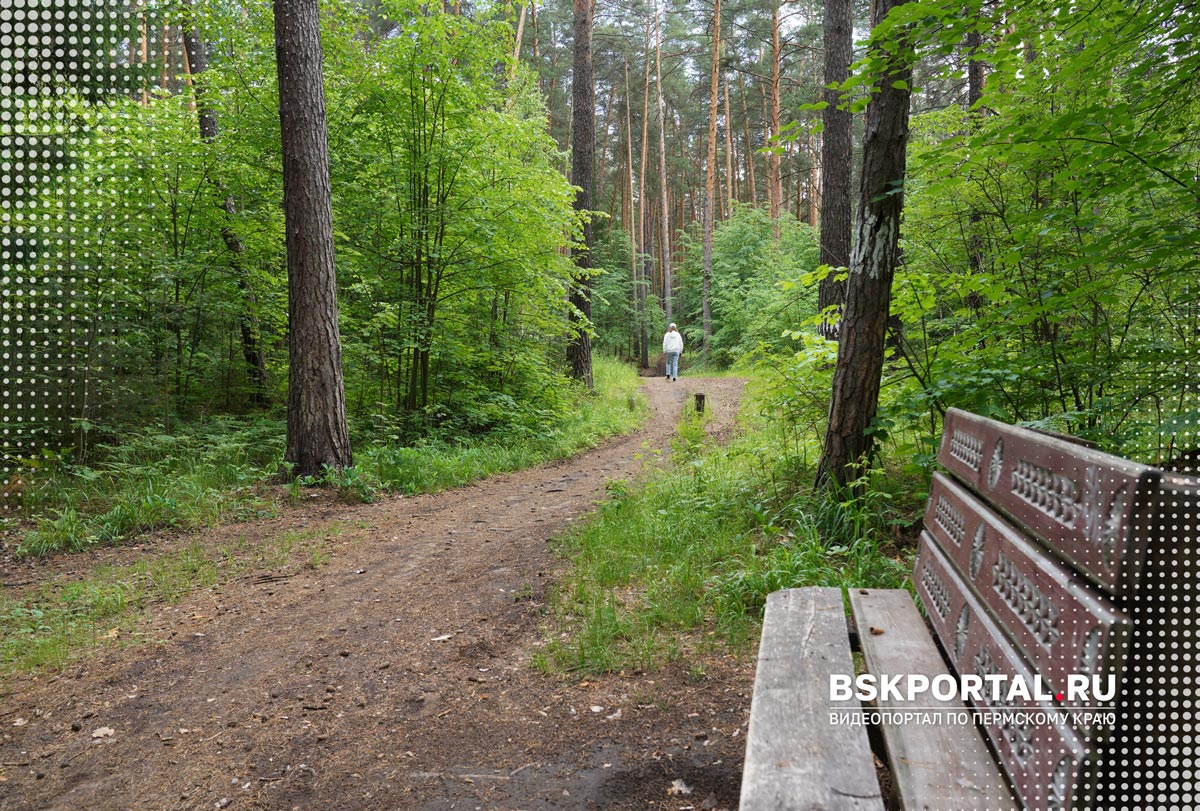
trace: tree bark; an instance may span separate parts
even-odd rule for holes
[[[642,368],[649,367],[648,332],[648,302],[649,280],[651,274],[650,263],[651,244],[648,236],[650,215],[646,205],[646,179],[649,150],[649,113],[650,109],[649,82],[650,75],[649,44],[651,33],[651,20],[647,19],[644,56],[643,95],[643,111],[638,189],[638,215],[640,239],[635,249],[641,258],[640,265],[641,271],[635,282],[638,288],[642,307],[639,332],[642,351],[641,358]]]
[[[848,78],[852,55],[852,13],[850,0],[826,0],[824,27],[824,101],[821,157],[820,263],[836,268],[849,267],[851,244],[852,115],[848,109],[839,109],[839,92],[828,86],[842,83]],[[818,306],[821,311],[834,306],[833,316],[821,323],[818,330],[821,335],[835,341],[838,334],[837,325],[845,299],[845,282],[836,280],[833,272],[819,283]]]
[[[527,6],[522,4],[519,10],[518,22],[515,34],[513,57],[513,61],[510,70],[510,80],[515,78],[519,62],[527,10]]]
[[[749,123],[750,119],[746,99],[746,91],[740,72],[738,78],[743,118],[744,152],[749,184],[749,192],[748,201],[753,206],[757,206],[757,196],[754,154],[750,133]]]
[[[635,355],[639,360],[641,368],[648,368],[648,354],[647,337],[645,327],[646,310],[645,303],[646,297],[639,284],[638,257],[638,223],[631,218],[626,221],[629,227],[630,261],[630,274],[634,314],[641,328],[634,330]],[[631,104],[632,100],[629,80],[628,59],[624,65],[626,113],[627,183],[629,193],[631,212],[634,193],[634,185]]]
[[[597,156],[598,166],[596,173],[596,181],[595,198],[597,202],[602,201],[604,191],[603,186],[606,173],[606,163],[609,146],[611,115],[615,98],[616,84],[611,82],[601,131],[603,133]]]
[[[659,126],[659,168],[661,212],[662,223],[660,228],[661,260],[664,314],[669,324],[673,318],[672,284],[671,277],[671,242],[665,138],[666,121],[662,82],[661,55],[661,26],[657,1],[653,10],[655,21],[655,62],[658,118]]]
[[[703,239],[702,290],[703,353],[706,360],[709,354],[712,332],[711,303],[712,245],[713,240],[715,197],[716,156],[718,100],[720,57],[720,24],[721,0],[715,0],[713,16],[712,49],[712,61],[710,85],[710,107],[704,207]]]
[[[735,187],[734,164],[732,136],[732,120],[730,106],[728,77],[723,84],[723,95],[725,124],[724,131],[726,175],[726,207],[727,216],[731,215],[736,194]]]
[[[779,6],[777,1],[773,5],[772,26],[771,116],[770,123],[771,129],[772,149],[769,155],[769,180],[771,196],[771,218],[776,221],[780,216],[783,203],[781,157],[777,141],[781,130],[781,51]],[[775,237],[779,237],[779,225],[775,225]]]
[[[595,112],[592,55],[593,8],[590,0],[573,0],[573,20],[574,42],[572,92],[572,154],[571,181],[578,189],[574,203],[575,211],[586,212],[592,208],[595,141]],[[590,340],[591,286],[590,276],[593,227],[590,220],[583,225],[583,246],[573,251],[573,259],[579,271],[570,295],[573,332],[567,352],[573,378],[582,382],[590,389],[594,388]]]
[[[348,434],[338,318],[326,112],[323,83],[320,20],[317,0],[274,0],[274,17],[282,148],[285,226],[289,289],[289,368],[287,445],[285,458],[296,475],[317,475],[326,468],[341,469],[353,464]]]
[[[894,59],[867,107],[864,137],[863,169],[837,361],[833,379],[829,416],[817,480],[819,485],[834,482],[842,486],[856,479],[862,463],[869,457],[873,444],[867,433],[878,406],[893,274],[896,264],[909,123],[911,62],[903,55]],[[874,23],[908,0],[878,0]]]

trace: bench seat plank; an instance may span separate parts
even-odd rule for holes
[[[827,811],[884,809],[866,729],[862,726],[832,725],[829,713],[861,710],[858,700],[829,702],[830,675],[854,673],[840,589],[802,588],[775,592],[768,595],[755,681],[741,793],[741,811]]]
[[[904,809],[974,809],[994,811],[1016,808],[1016,803],[978,728],[972,723],[945,722],[941,724],[889,723],[885,714],[881,727],[900,798]],[[879,675],[922,674],[931,679],[950,674],[909,593],[904,590],[880,590],[850,589],[850,600],[858,629],[867,672]],[[939,700],[929,695],[918,703],[932,712],[966,710],[958,699]],[[899,711],[913,709],[909,703],[880,699],[878,709]]]

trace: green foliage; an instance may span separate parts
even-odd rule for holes
[[[466,437],[457,441],[427,440],[410,446],[380,445],[359,453],[358,474],[368,478],[377,489],[410,493],[427,492],[459,485],[494,473],[514,470],[565,456],[596,445],[604,438],[637,429],[647,413],[643,398],[637,390],[639,381],[633,368],[610,358],[596,356],[593,365],[596,394],[577,390],[570,406],[562,415],[543,424],[540,428],[511,426],[474,438]]]
[[[512,31],[500,8],[459,15],[408,0],[388,0],[369,18],[352,4],[327,4],[322,14],[342,341],[348,403],[354,417],[389,421],[407,442],[433,433],[482,434],[513,424],[535,427],[569,407],[560,384],[571,263],[563,250],[580,230],[573,190],[557,169],[558,152],[545,130],[545,111],[535,85],[522,73],[509,77]],[[271,7],[196,3],[197,33],[211,45],[209,65],[190,90],[112,96],[104,104],[67,90],[46,102],[47,114],[78,135],[73,161],[36,202],[62,227],[88,231],[73,247],[72,266],[88,269],[71,296],[102,292],[111,307],[90,326],[103,365],[90,356],[77,363],[91,396],[85,417],[121,433],[154,422],[170,435],[179,423],[215,413],[243,413],[282,401],[287,379],[287,284],[281,209],[280,145]],[[208,143],[200,135],[198,112],[214,116],[220,134]],[[108,438],[92,434],[77,444],[80,454]],[[404,36],[380,36],[382,30],[404,30]],[[168,8],[163,24],[179,22]]]
[[[627,232],[614,228],[599,229],[592,251],[592,260],[595,273],[592,280],[592,318],[596,333],[592,343],[596,350],[614,355],[632,357],[643,330],[646,334],[651,357],[657,354],[656,346],[666,325],[661,302],[648,288],[647,282],[640,279],[635,283],[631,266],[632,246]],[[638,253],[639,273],[645,273],[651,261],[646,255]],[[646,298],[645,307],[634,308],[635,291]]]
[[[1161,464],[1197,444],[1188,429],[1163,429],[1196,407],[1192,381],[1199,292],[1194,282],[1200,238],[1194,168],[1200,153],[1194,130],[1197,117],[1195,55],[1184,56],[1179,44],[1200,29],[1200,15],[1161,2],[1136,6],[1107,2],[1075,10],[1038,2],[1005,19],[1017,33],[991,42],[986,57],[990,64],[985,115],[949,109],[916,118],[904,234],[905,266],[896,278],[894,312],[903,323],[891,389],[880,414],[897,426],[936,434],[938,413],[948,405],[1080,435],[1098,441],[1106,450]],[[923,23],[975,18],[960,9],[919,2],[905,12]]]
[[[818,265],[818,246],[812,228],[786,216],[774,224],[764,208],[736,205],[730,218],[715,225],[712,253],[712,298],[713,332],[710,361],[721,368],[765,352],[776,353],[790,346],[789,332],[816,313],[816,286],[807,278]],[[691,231],[687,239],[687,260],[681,268],[683,290],[678,307],[688,316],[680,321],[688,345],[694,351],[700,347],[703,339],[700,297],[701,254],[698,232]],[[778,240],[773,233],[776,227],[780,230]]]

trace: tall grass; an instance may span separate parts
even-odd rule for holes
[[[593,369],[595,392],[578,397],[573,408],[562,419],[538,429],[513,429],[455,442],[431,441],[409,447],[382,445],[369,448],[361,454],[355,472],[367,494],[372,489],[413,493],[434,491],[463,484],[494,473],[516,470],[554,459],[563,458],[596,445],[606,438],[636,430],[648,415],[644,397],[638,392],[639,380],[633,367],[610,358],[595,357]],[[337,486],[344,486],[340,477],[334,476],[330,481]]]
[[[99,450],[98,461],[84,467],[53,456],[31,461],[22,478],[27,481],[14,505],[21,520],[16,548],[19,555],[34,556],[83,550],[97,545],[120,543],[159,528],[189,529],[272,514],[278,507],[272,492],[258,487],[282,468],[285,426],[281,420],[263,418],[251,421],[222,418],[184,427],[169,435],[152,428],[122,438],[121,443]],[[434,440],[402,447],[384,438],[356,437],[356,467],[297,482],[290,489],[298,498],[304,486],[329,485],[348,501],[370,501],[383,492],[419,493],[460,485],[499,472],[509,471],[574,454],[614,435],[637,430],[648,413],[634,368],[600,356],[594,361],[595,393],[579,392],[571,409],[537,429],[510,429],[454,441]]]
[[[716,638],[738,645],[756,635],[766,595],[776,589],[808,585],[847,587],[905,587],[910,566],[910,553],[896,544],[897,529],[912,517],[893,510],[897,493],[920,484],[895,477],[868,474],[864,495],[816,493],[806,486],[812,472],[781,457],[787,439],[777,426],[765,425],[724,447],[707,447],[695,418],[685,416],[674,444],[673,467],[651,475],[640,486],[616,485],[594,519],[561,541],[558,551],[571,562],[571,569],[555,595],[556,618],[567,634],[553,636],[542,664],[571,671],[599,672],[630,667],[648,667],[675,657],[685,644],[704,644]]]
[[[99,544],[115,544],[161,528],[192,529],[229,520],[243,520],[272,513],[276,507],[255,488],[269,470],[277,469],[283,450],[282,424],[271,420],[243,421],[219,417],[166,435],[153,427],[127,436],[118,444],[98,449],[98,461],[86,466],[72,463],[68,458],[42,457],[22,476],[26,483],[15,505],[34,525],[22,532],[17,552],[29,556],[43,556],[61,551],[80,551]]]

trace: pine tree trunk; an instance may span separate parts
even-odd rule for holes
[[[317,475],[327,468],[341,469],[353,464],[347,427],[337,304],[328,149],[322,67],[320,21],[317,0],[274,0],[274,14],[283,164],[284,205],[289,287],[289,369],[286,459],[295,475]]]
[[[781,49],[779,8],[777,2],[773,4],[772,23],[772,65],[771,88],[771,136],[773,141],[779,137],[781,129]],[[775,221],[780,217],[783,205],[783,194],[781,160],[778,143],[772,142],[773,148],[769,155],[771,198],[771,217]],[[779,225],[775,225],[775,237],[779,237]]]
[[[736,195],[735,190],[734,164],[732,140],[732,121],[730,109],[728,78],[723,83],[725,125],[724,129],[725,151],[726,177],[725,189],[726,193],[726,210],[730,215],[733,210],[733,204]]]
[[[661,212],[660,238],[662,284],[664,313],[668,324],[673,320],[673,309],[671,271],[671,241],[665,137],[666,124],[664,99],[662,88],[661,51],[661,26],[658,9],[657,1],[654,6],[655,28],[655,62],[658,118],[659,126],[659,169]]]
[[[648,351],[645,326],[646,314],[646,296],[640,286],[637,255],[639,242],[637,231],[638,224],[631,217],[622,224],[628,225],[630,252],[630,272],[632,303],[638,327],[634,331],[635,356],[643,369],[648,367]],[[624,63],[626,122],[626,148],[627,186],[632,209],[634,183],[631,104],[631,93],[629,81],[628,59]]]
[[[822,459],[818,474],[818,484],[836,483],[843,485],[856,479],[861,464],[868,458],[873,447],[867,432],[878,406],[892,283],[896,260],[906,163],[910,98],[911,64],[899,58],[881,81],[866,110],[862,176],[846,297]],[[877,0],[877,13],[881,21],[892,8],[909,0]]]
[[[704,200],[702,287],[703,354],[706,360],[710,349],[712,331],[711,306],[712,245],[714,224],[716,160],[717,151],[716,147],[720,58],[720,25],[721,1],[716,0],[714,5],[712,41],[712,61],[710,85],[710,108],[706,170],[705,196]]]
[[[637,282],[642,308],[640,323],[640,340],[642,348],[641,362],[643,368],[649,367],[648,330],[648,300],[650,269],[649,264],[650,244],[648,236],[650,215],[646,203],[646,179],[649,150],[649,114],[650,108],[649,85],[650,72],[649,47],[651,32],[651,20],[647,19],[644,59],[643,92],[643,125],[641,133],[638,190],[638,218],[640,239],[636,246],[636,250],[640,255],[640,272]]]
[[[603,197],[603,185],[606,174],[606,161],[608,152],[611,115],[615,97],[616,86],[614,82],[610,87],[602,130],[603,134],[597,158],[598,162],[596,173],[596,181],[595,198],[598,203]]]
[[[824,98],[821,167],[820,263],[836,268],[849,266],[851,241],[852,115],[848,109],[838,109],[838,92],[825,87]],[[852,13],[850,0],[826,0],[824,28],[824,84],[841,83],[847,79],[852,58]],[[845,295],[845,282],[836,280],[833,272],[820,282],[818,305],[822,311],[829,307],[837,308],[831,320],[820,324],[819,333],[829,339],[837,339],[837,321],[840,317]]]
[[[585,212],[592,208],[595,141],[595,112],[592,55],[592,0],[573,0],[574,52],[573,58],[571,138],[572,154],[571,183],[579,188],[574,203],[575,210]],[[567,352],[573,378],[582,382],[590,389],[594,387],[592,371],[591,344],[589,332],[591,311],[590,252],[593,242],[593,226],[589,221],[583,226],[583,247],[573,251],[573,259],[581,272],[575,280],[570,297],[573,332]]]
[[[510,79],[515,78],[519,62],[527,10],[528,7],[522,3],[519,11],[519,15],[515,35],[514,43],[513,62],[510,71]]]
[[[744,152],[749,185],[749,192],[748,201],[753,206],[757,206],[757,196],[754,155],[749,126],[750,121],[746,99],[746,92],[740,72],[738,73],[739,91],[743,115]]]

